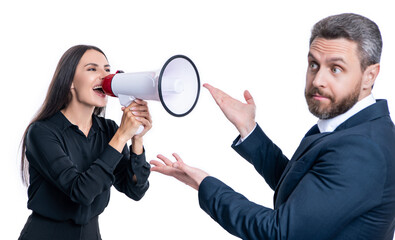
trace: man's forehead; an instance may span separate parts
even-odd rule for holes
[[[318,55],[332,55],[337,56],[335,55],[342,56],[348,56],[350,57],[354,55],[357,57],[357,43],[353,41],[343,38],[335,39],[331,39],[317,38],[311,43],[310,47],[309,56],[312,55],[311,56],[315,57]]]

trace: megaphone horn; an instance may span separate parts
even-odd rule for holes
[[[162,105],[168,113],[176,117],[181,117],[190,113],[196,105],[200,94],[200,78],[196,67],[192,60],[183,55],[175,55],[168,59],[159,71],[127,73],[119,72],[105,76],[102,85],[103,91],[108,95],[119,98],[121,105],[126,106],[130,105],[133,100],[137,98],[144,100],[153,100],[160,101]]]

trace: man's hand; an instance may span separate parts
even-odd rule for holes
[[[160,154],[157,156],[162,162],[155,160],[151,160],[150,163],[155,166],[151,168],[151,171],[155,171],[161,173],[165,175],[171,176],[188,185],[197,190],[199,189],[200,184],[203,180],[203,179],[209,175],[205,172],[197,168],[191,167],[185,164],[182,159],[178,156],[179,155],[175,153],[172,155],[176,158],[176,162],[172,162],[167,158]]]
[[[246,103],[243,103],[233,98],[224,92],[206,83],[202,85],[208,89],[217,104],[230,122],[236,127],[240,134],[242,138],[246,137],[254,128],[256,124],[255,119],[255,111],[256,107],[253,99],[251,95],[247,90],[244,92],[244,96]]]

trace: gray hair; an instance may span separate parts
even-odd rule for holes
[[[363,16],[351,13],[343,13],[345,14],[334,15],[323,19],[315,24],[311,32],[310,45],[316,38],[335,39],[344,38],[356,42],[358,45],[358,51],[362,72],[369,66],[380,62],[381,54],[383,45],[380,31],[376,23]]]

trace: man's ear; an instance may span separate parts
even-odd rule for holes
[[[376,64],[374,64],[367,67],[364,73],[362,83],[362,89],[372,89],[376,79],[379,73],[380,69],[380,64],[378,63]]]

